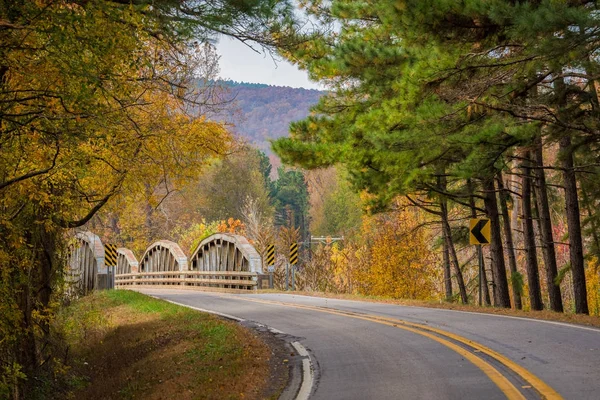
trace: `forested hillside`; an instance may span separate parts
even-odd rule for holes
[[[288,135],[289,125],[292,121],[300,120],[308,116],[310,107],[316,104],[320,98],[325,92],[316,90],[276,86],[230,81],[221,81],[220,83],[226,90],[225,99],[233,101],[225,112],[220,113],[220,117],[235,125],[233,131],[267,153],[271,151],[267,139],[276,138]]]

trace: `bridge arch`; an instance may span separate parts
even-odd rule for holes
[[[76,243],[71,247],[71,254],[69,260],[68,280],[71,285],[70,290],[74,290],[82,294],[86,294],[93,290],[98,288],[98,275],[107,273],[105,265],[105,253],[103,244],[99,237],[91,232],[86,231],[76,233],[75,236]]]
[[[262,273],[262,264],[260,255],[244,236],[220,233],[209,236],[199,243],[190,259],[190,270],[194,271],[247,272]]]
[[[137,273],[139,270],[139,263],[136,258],[134,254],[131,250],[124,248],[117,248],[117,259],[116,274],[122,274]]]
[[[146,251],[139,262],[139,272],[153,272],[176,271],[188,271],[188,259],[177,243],[166,240],[159,240],[151,245]]]

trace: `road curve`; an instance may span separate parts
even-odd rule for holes
[[[600,330],[567,324],[493,315],[436,309],[282,294],[224,294],[185,290],[159,289],[139,289],[144,293],[191,306],[226,314],[267,325],[294,336],[309,350],[316,367],[316,378],[310,399],[561,399],[600,399]]]

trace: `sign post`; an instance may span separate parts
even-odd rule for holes
[[[483,274],[485,273],[483,263],[483,257],[482,246],[480,243],[478,250],[479,274],[479,306],[482,306],[482,298],[483,294],[482,290],[483,286]]]
[[[292,291],[295,291],[295,275],[296,267],[294,266],[291,267],[292,283]]]
[[[273,290],[273,276],[275,260],[275,248],[274,244],[272,244],[267,247],[267,253],[266,251],[267,256],[266,258],[268,271],[269,273],[269,288]]]
[[[470,219],[470,227],[469,234],[470,244],[479,246],[478,252],[479,272],[479,306],[482,306],[483,284],[483,274],[485,273],[483,265],[483,258],[482,245],[490,243],[491,236],[490,221],[489,219]]]
[[[295,290],[295,271],[296,265],[298,261],[298,243],[295,242],[290,245],[289,264],[291,265],[292,271],[292,290]]]

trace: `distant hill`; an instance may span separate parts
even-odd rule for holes
[[[259,148],[269,154],[270,148],[267,139],[277,138],[288,135],[289,124],[293,121],[299,120],[308,116],[310,107],[318,102],[319,98],[327,92],[310,89],[296,88],[230,81],[220,81],[219,84],[229,89],[226,98],[233,100],[228,112],[219,116],[225,120],[235,125],[234,132]]]

